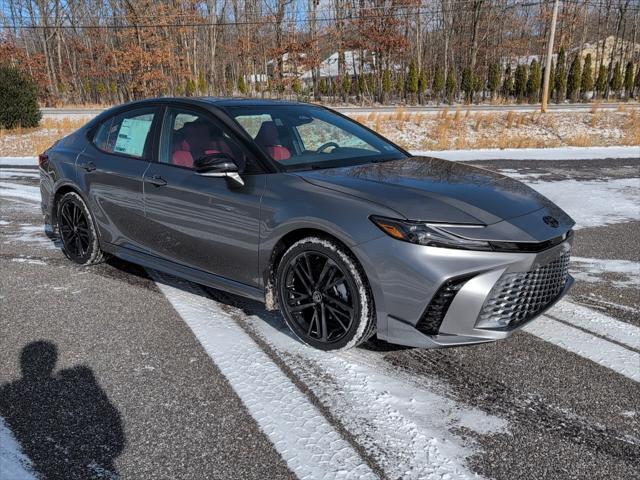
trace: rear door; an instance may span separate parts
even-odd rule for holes
[[[260,202],[265,187],[266,177],[253,156],[242,144],[217,118],[204,110],[175,105],[165,109],[160,142],[158,162],[152,162],[145,175],[144,186],[148,232],[147,243],[152,253],[188,266],[251,286],[259,286],[258,261]],[[199,176],[192,168],[193,161],[200,156],[216,152],[225,153],[238,165],[245,186],[239,186],[227,178]]]
[[[98,225],[102,240],[111,244],[143,251],[146,235],[144,229],[145,220],[143,194],[143,177],[155,153],[153,149],[156,124],[159,117],[157,106],[145,106],[130,109],[112,116],[100,123],[90,132],[88,146],[78,158],[76,164],[79,183],[88,196],[90,206]]]

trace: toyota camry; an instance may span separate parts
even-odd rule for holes
[[[190,98],[159,98],[130,103],[107,110],[39,156],[42,202],[45,220],[59,231],[66,257],[80,265],[92,265],[112,256],[262,302],[270,309],[279,308],[290,329],[302,342],[326,351],[355,347],[374,336],[392,343],[427,348],[480,343],[505,338],[535,318],[563,296],[574,282],[568,273],[573,220],[549,200],[518,181],[487,170],[434,158],[415,156],[363,126],[328,108],[301,103],[246,99]]]

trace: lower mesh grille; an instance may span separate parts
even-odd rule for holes
[[[437,335],[440,327],[449,307],[457,293],[462,287],[471,277],[460,277],[448,281],[437,291],[416,326],[418,330],[427,335]]]
[[[500,328],[510,329],[515,328],[538,314],[561,294],[567,281],[570,256],[570,252],[565,252],[555,260],[545,265],[528,272],[511,273],[503,275],[493,288],[480,313],[478,324],[490,324]]]

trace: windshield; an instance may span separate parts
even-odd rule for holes
[[[372,162],[377,162],[404,158],[405,154],[396,147],[354,122],[325,109],[306,105],[263,105],[265,106],[228,107],[227,111],[268,155],[287,170],[303,170],[317,168],[330,168]]]

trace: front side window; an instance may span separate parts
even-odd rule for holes
[[[404,158],[405,154],[393,145],[354,122],[325,109],[306,105],[264,105],[266,106],[228,107],[229,113],[247,132],[261,149],[287,170],[296,170],[316,168],[327,168]]]
[[[134,109],[112,117],[106,120],[99,125],[93,138],[94,145],[99,149],[108,153],[125,155],[137,158],[142,158],[149,143],[151,130],[156,110],[152,107]]]
[[[236,163],[241,173],[255,173],[260,170],[245,149],[230,135],[225,127],[209,115],[195,110],[179,108],[168,108],[164,118],[159,162],[186,168],[193,168],[194,162],[203,157],[214,154],[225,154]]]

